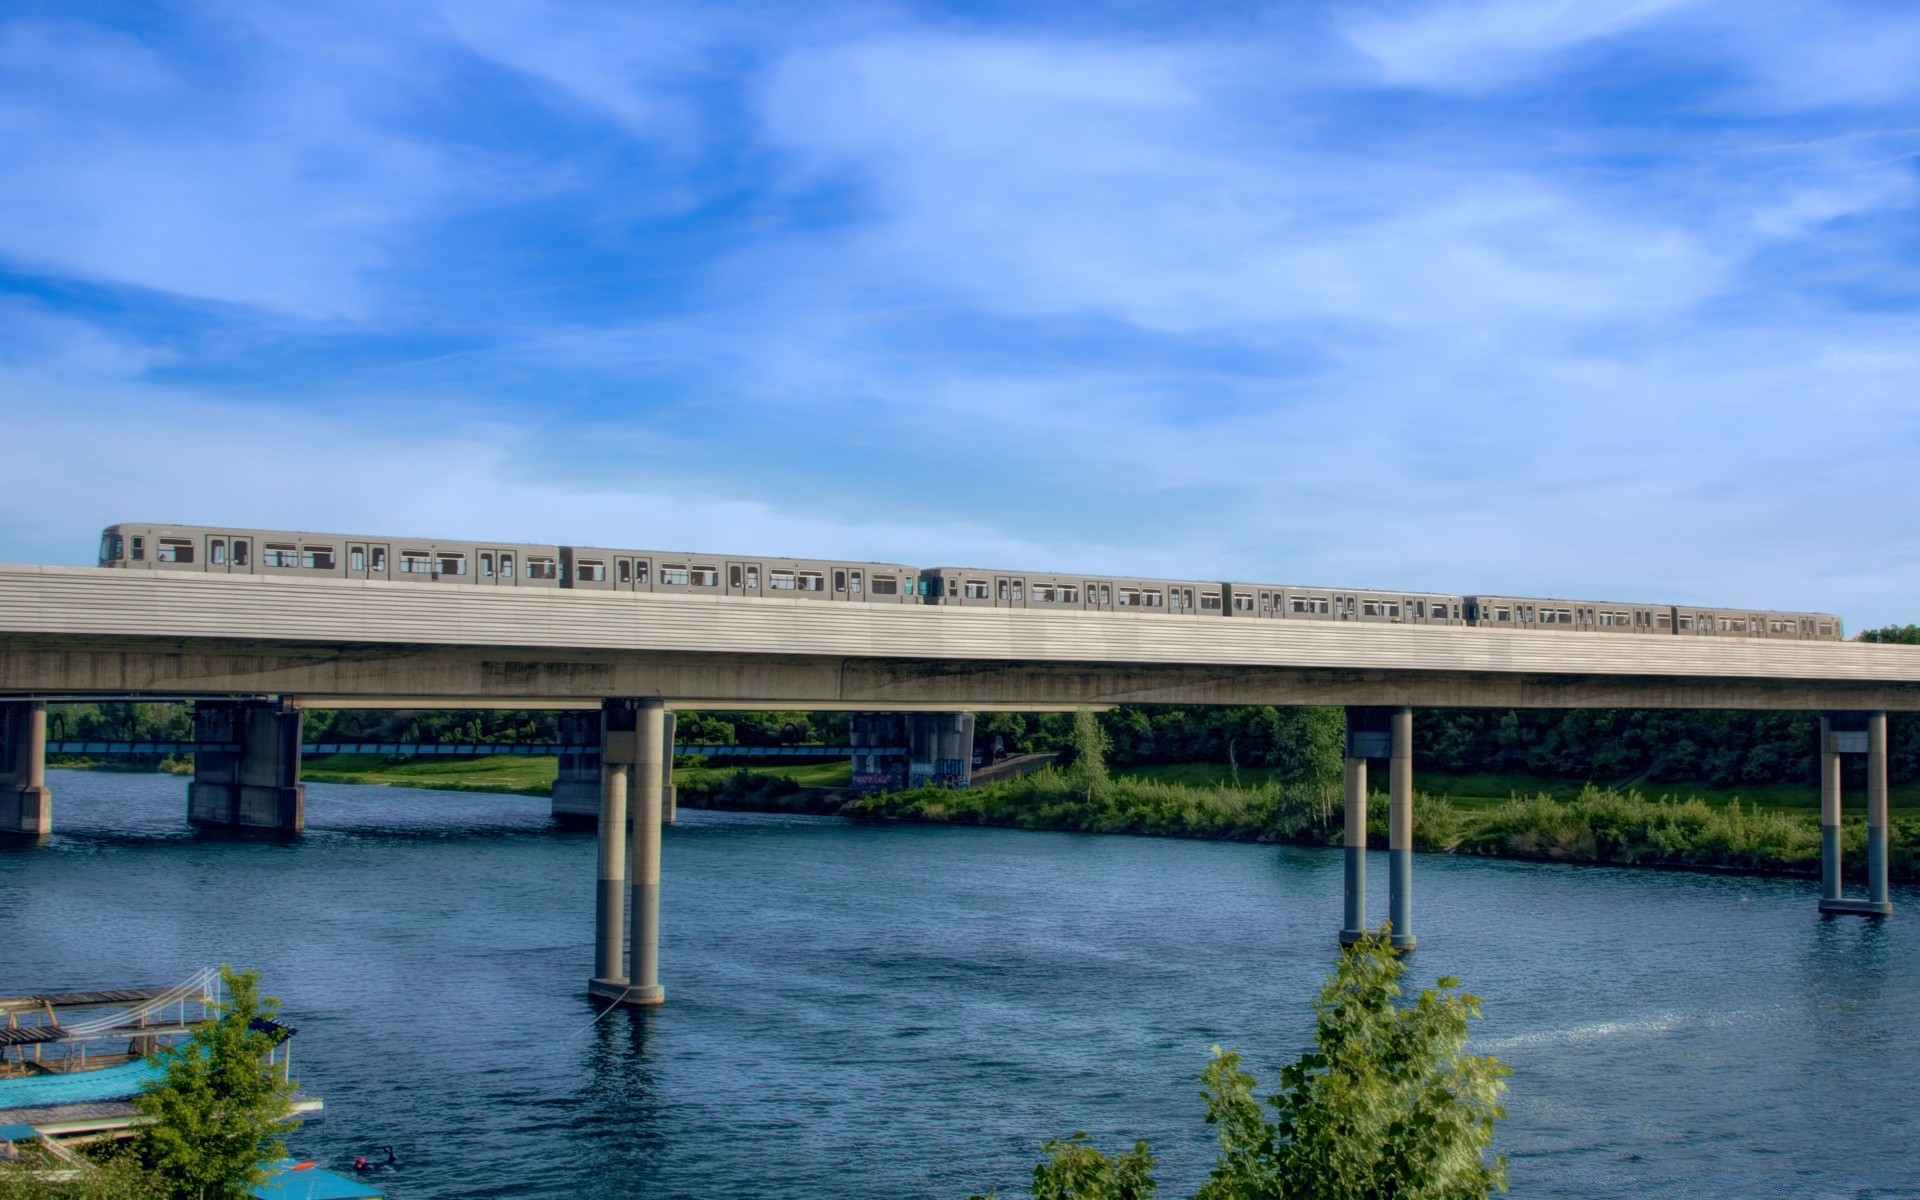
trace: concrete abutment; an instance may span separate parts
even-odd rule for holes
[[[45,703],[37,701],[0,701],[0,833],[36,837],[50,835],[52,827],[51,795],[44,778],[46,731]]]
[[[194,775],[188,790],[188,821],[197,826],[264,829],[298,833],[304,826],[305,785],[300,782],[302,716],[299,709],[279,701],[200,701],[195,702],[195,740],[201,747],[194,754]],[[210,745],[236,746],[238,750],[208,749]]]

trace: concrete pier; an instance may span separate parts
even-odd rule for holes
[[[1398,950],[1411,951],[1416,945],[1413,922],[1412,878],[1413,874],[1413,825],[1412,708],[1402,706],[1391,713],[1390,804],[1389,862],[1390,870],[1390,945]]]
[[[42,837],[52,832],[51,796],[44,779],[46,716],[44,703],[33,701],[0,702],[0,833]]]
[[[1889,816],[1887,714],[1883,711],[1867,714],[1867,785],[1868,796],[1867,835],[1869,904],[1882,914],[1890,914],[1892,910],[1888,886],[1888,834]]]
[[[1822,853],[1822,895],[1817,907],[1821,913],[1884,916],[1892,913],[1888,889],[1888,798],[1886,716],[1884,712],[1830,712],[1821,717]],[[1863,899],[1844,896],[1840,840],[1842,811],[1841,758],[1849,753],[1866,757],[1868,803],[1867,808],[1868,896]]]
[[[676,744],[677,725],[675,713],[669,710],[665,714],[664,744],[666,751],[663,761],[663,785],[664,823],[668,825],[677,824],[677,788],[673,780],[673,758],[672,747]]]
[[[1821,825],[1822,857],[1821,861],[1822,903],[1842,899],[1841,832],[1842,758],[1834,746],[1832,720],[1824,714],[1819,720],[1819,772],[1821,792]]]
[[[602,786],[601,757],[603,710],[563,710],[556,715],[556,728],[559,750],[556,776],[551,795],[550,813],[554,819],[568,825],[586,825],[597,821],[600,813]]]
[[[1344,915],[1340,938],[1342,945],[1351,945],[1366,935],[1366,858],[1368,810],[1368,759],[1392,757],[1389,709],[1354,706],[1346,709],[1346,738],[1344,762],[1345,817],[1344,838]]]
[[[629,982],[623,1003],[633,1006],[657,1006],[664,1002],[665,992],[658,979],[658,943],[660,872],[664,782],[671,755],[666,739],[666,711],[662,700],[650,698],[636,701],[629,846],[630,930]]]
[[[598,869],[597,873],[595,967],[589,990],[597,996],[613,998],[624,992],[628,985],[624,956],[628,857],[627,840],[629,793],[632,779],[631,762],[601,755],[601,793],[598,826]],[[635,712],[630,702],[610,700],[602,706],[602,744],[630,742],[635,724]]]
[[[198,701],[195,705],[195,741],[201,743],[238,743],[240,751],[202,750],[195,753],[195,774],[188,793],[188,821],[201,826],[269,829],[295,833],[304,827],[304,784],[300,783],[301,711],[280,701]]]

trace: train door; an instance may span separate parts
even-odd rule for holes
[[[725,591],[728,596],[750,596],[760,594],[760,564],[737,561],[731,561],[726,564]]]
[[[1012,581],[1010,577],[996,576],[994,582],[994,607],[1012,607]]]
[[[367,545],[363,543],[349,542],[345,548],[345,565],[347,578],[364,579],[369,577],[369,557]]]
[[[208,535],[205,539],[203,554],[204,569],[209,573],[227,573],[230,569],[230,545],[228,535]]]

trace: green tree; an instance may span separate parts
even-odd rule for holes
[[[1083,709],[1075,712],[1071,740],[1074,757],[1069,770],[1074,780],[1082,787],[1090,798],[1096,797],[1107,789],[1110,779],[1105,757],[1110,743],[1095,711]]]
[[[1388,947],[1386,927],[1344,952],[1316,1002],[1315,1048],[1281,1071],[1281,1090],[1263,1103],[1255,1097],[1256,1078],[1241,1068],[1239,1054],[1218,1048],[1202,1076],[1208,1123],[1216,1127],[1220,1150],[1216,1165],[1194,1200],[1479,1200],[1507,1186],[1505,1156],[1486,1160],[1510,1069],[1493,1058],[1464,1053],[1470,1019],[1480,1016],[1480,1001],[1446,976],[1402,1005],[1404,961]],[[1117,1158],[1107,1156],[1078,1135],[1042,1147],[1051,1157],[1035,1168],[1031,1195],[1042,1200],[1117,1200],[1155,1195],[1151,1155],[1144,1141]]]
[[[220,973],[227,999],[215,1005],[218,1016],[197,1026],[188,1040],[162,1050],[157,1057],[166,1073],[134,1101],[140,1112],[153,1120],[140,1133],[136,1149],[150,1170],[167,1182],[180,1200],[228,1200],[241,1197],[266,1176],[259,1163],[286,1155],[280,1137],[292,1128],[291,1099],[294,1086],[268,1060],[278,1038],[254,1023],[277,1017],[278,999],[260,996],[258,971],[238,972],[223,963]]]
[[[1863,631],[1857,635],[1855,640],[1863,642],[1915,645],[1920,645],[1920,625],[1909,624],[1905,625],[1890,625],[1871,630]]]

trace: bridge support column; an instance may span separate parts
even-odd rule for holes
[[[1822,895],[1817,908],[1822,914],[1890,915],[1892,911],[1887,885],[1888,855],[1887,733],[1885,712],[1833,712],[1821,718],[1822,833]],[[1841,756],[1848,754],[1865,755],[1867,772],[1868,808],[1867,818],[1868,896],[1864,899],[1843,896],[1840,844],[1842,805]]]
[[[252,828],[297,832],[304,827],[304,784],[300,783],[301,711],[281,702],[233,701],[200,701],[195,704],[196,742],[238,744],[239,752],[202,750],[195,753],[195,774],[188,793],[188,822],[202,826]]]
[[[556,820],[567,825],[588,825],[598,820],[601,806],[602,782],[601,759],[603,712],[592,710],[567,710],[557,714],[556,722],[559,746],[557,773],[551,796],[551,815]]]
[[[671,756],[666,740],[667,714],[662,700],[649,698],[635,701],[635,748],[632,771],[631,830],[629,838],[630,926],[629,984],[623,1003],[634,1006],[656,1006],[664,1003],[665,993],[658,976],[658,942],[663,786]]]
[[[677,824],[677,787],[673,779],[673,749],[676,739],[676,716],[670,709],[665,715],[663,786],[664,823],[668,825]]]
[[[52,832],[51,796],[44,780],[46,729],[45,704],[37,701],[13,701],[0,703],[0,833],[40,837]]]
[[[1822,904],[1842,899],[1841,833],[1842,775],[1842,756],[1834,749],[1832,723],[1829,717],[1822,715],[1819,720],[1822,856],[1821,860]]]
[[[1390,870],[1390,945],[1396,949],[1410,952],[1415,948],[1412,887],[1413,865],[1413,827],[1412,708],[1403,706],[1392,711],[1391,722],[1389,866]]]
[[[628,803],[632,776],[631,749],[636,716],[630,701],[608,700],[602,706],[601,792],[598,825],[598,862],[596,908],[595,971],[588,989],[592,995],[615,1000],[628,986],[625,965]]]
[[[1868,796],[1867,835],[1869,904],[1885,915],[1892,912],[1888,886],[1888,849],[1889,801],[1887,716],[1884,710],[1868,714],[1867,784]]]

